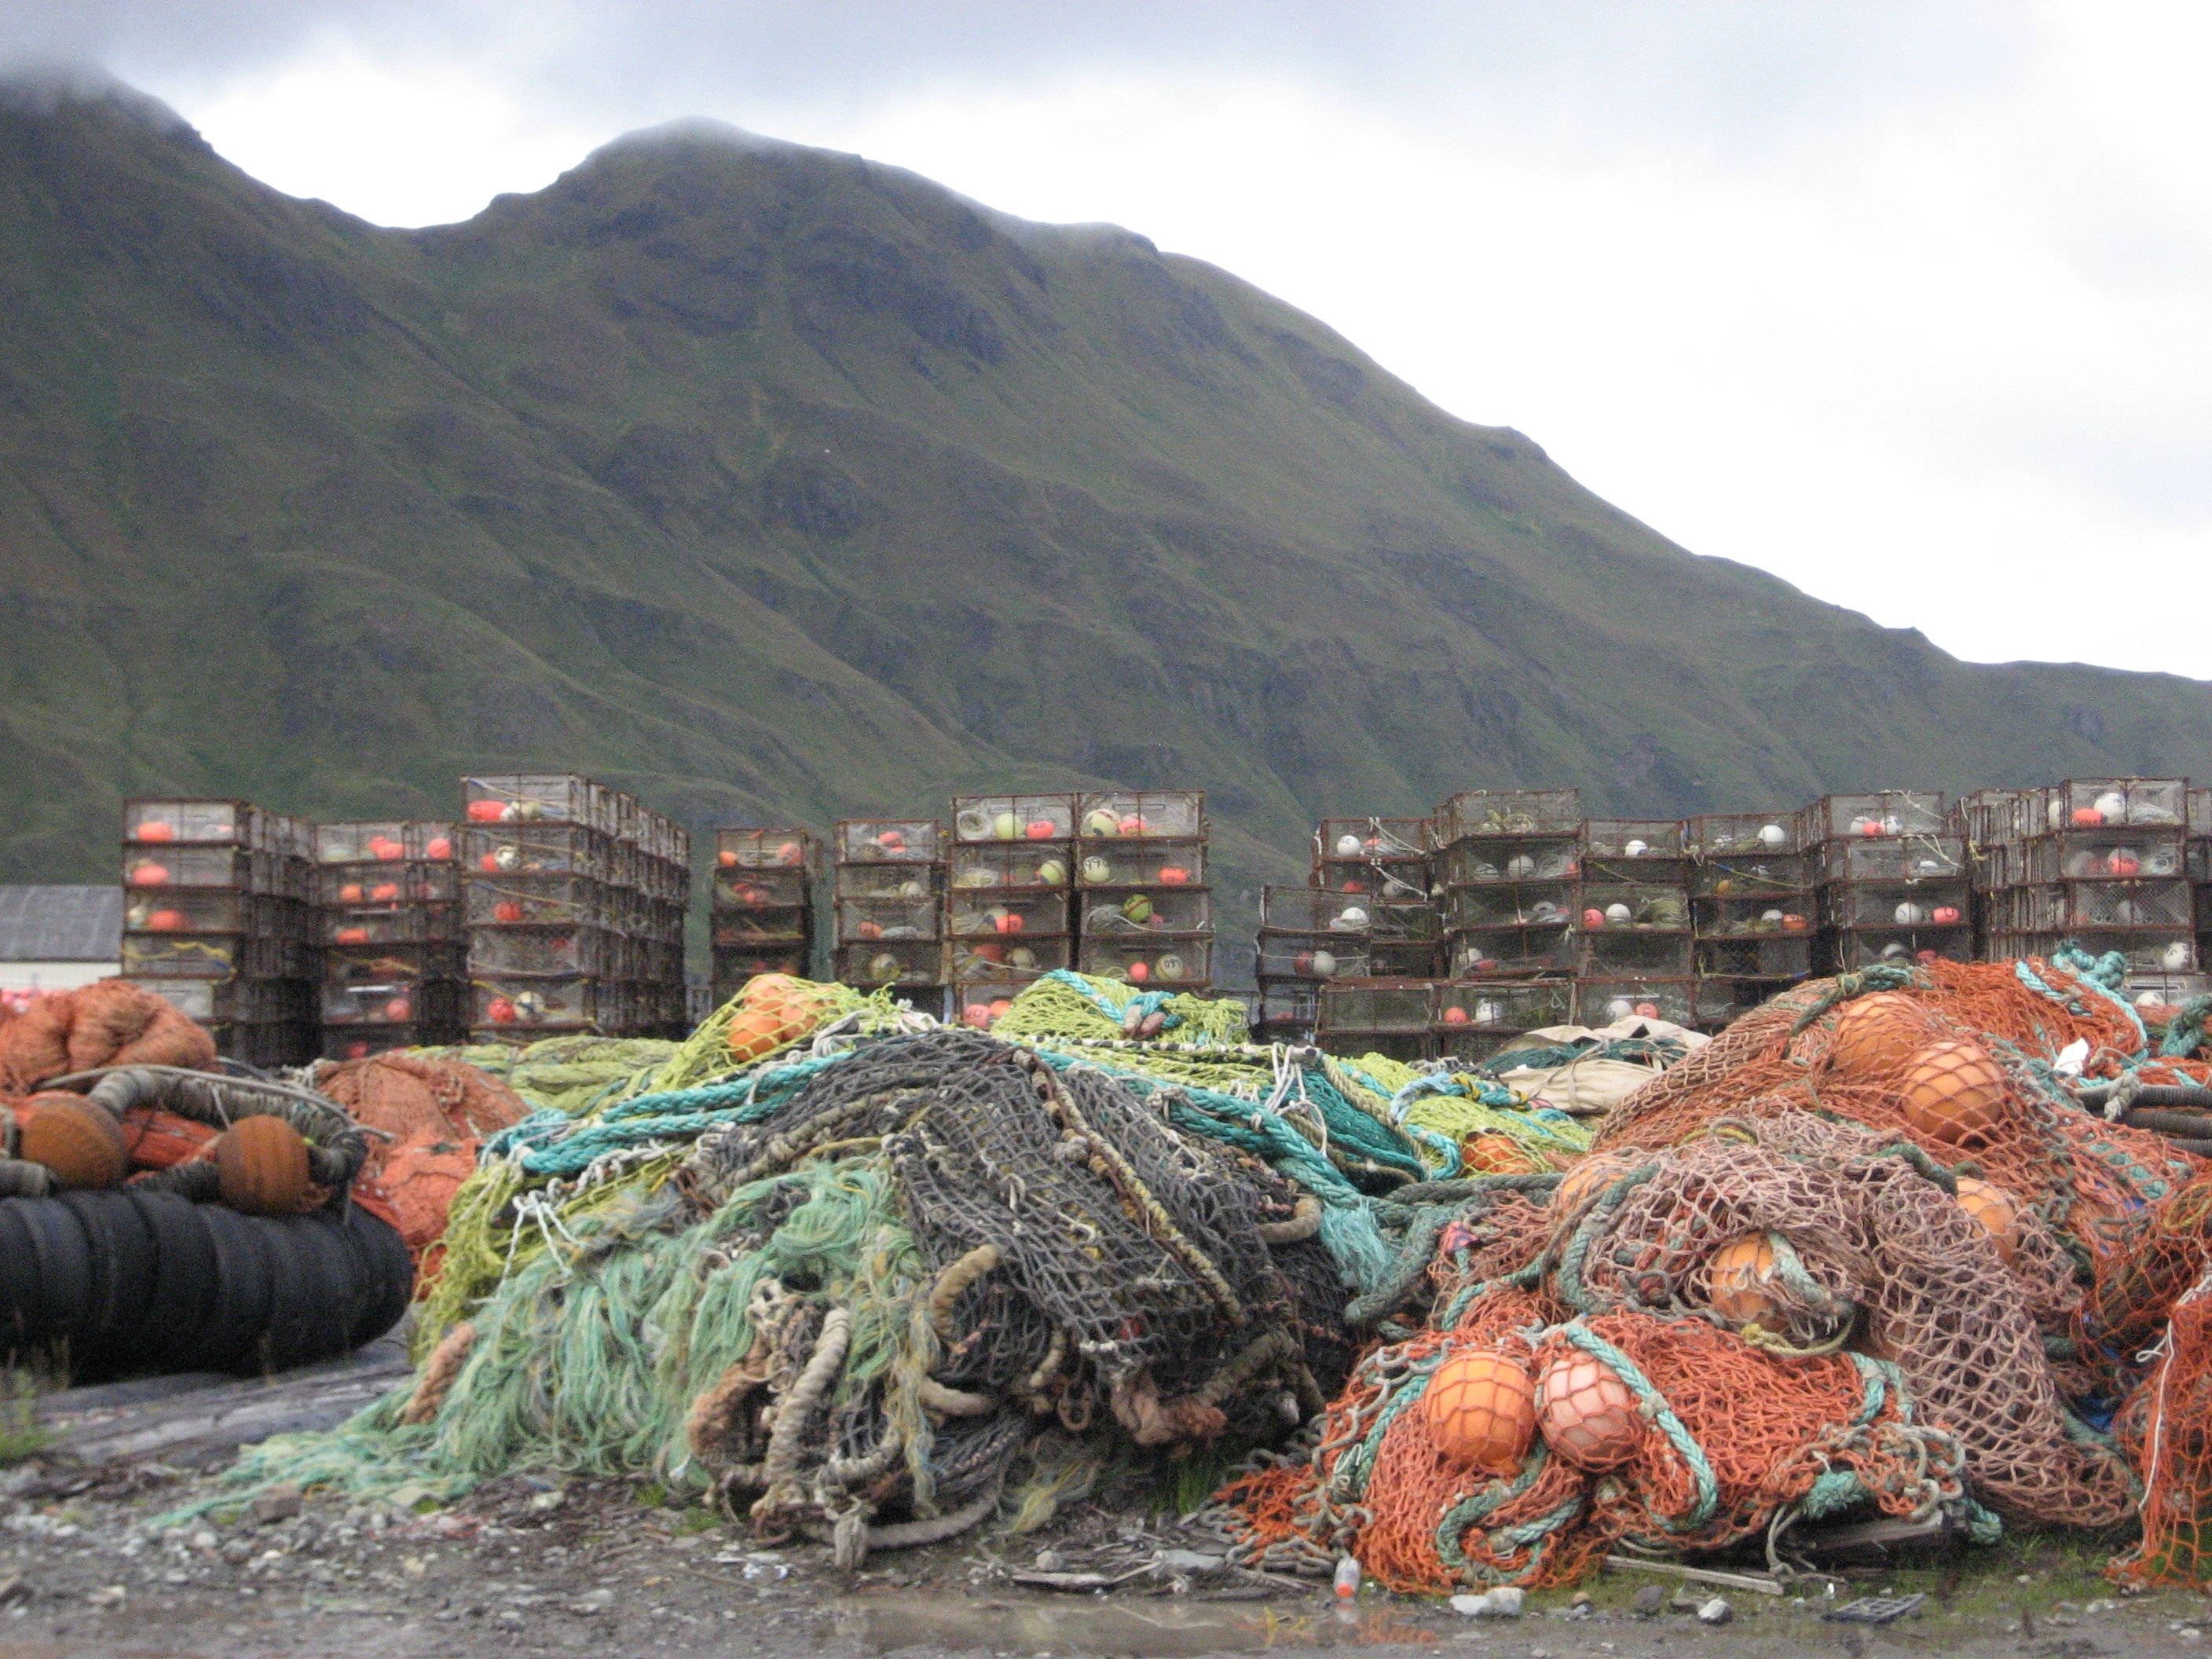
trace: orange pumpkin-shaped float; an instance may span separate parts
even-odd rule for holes
[[[1576,1348],[1550,1362],[1537,1383],[1538,1425],[1553,1451],[1572,1464],[1593,1472],[1613,1468],[1633,1457],[1642,1446],[1644,1432],[1633,1394],[1614,1370],[1593,1356]]]
[[[1926,1033],[1918,1006],[1911,999],[1898,993],[1879,993],[1848,1001],[1837,1017],[1828,1054],[1831,1069],[1844,1078],[1872,1079],[1895,1071],[1920,1047]]]
[[[2021,1221],[2020,1207],[2009,1194],[1992,1184],[1977,1178],[1961,1176],[1958,1178],[1956,1200],[1960,1209],[1990,1234],[2002,1259],[2009,1265],[2020,1244]]]
[[[1526,1369],[1508,1356],[1490,1351],[1468,1351],[1452,1355],[1433,1374],[1422,1397],[1423,1410],[1437,1446],[1448,1460],[1503,1475],[1519,1468],[1537,1427],[1534,1386]]]
[[[1786,1323],[1787,1311],[1778,1293],[1777,1255],[1770,1236],[1762,1232],[1744,1234],[1726,1241],[1714,1251],[1707,1264],[1707,1304],[1727,1322],[1739,1329],[1754,1324],[1770,1332],[1780,1332]]]
[[[113,1115],[83,1096],[64,1091],[49,1091],[33,1095],[21,1107],[21,1158],[46,1166],[64,1189],[102,1189],[118,1185],[129,1168],[129,1151],[121,1127]]]
[[[301,1133],[284,1119],[270,1114],[241,1118],[216,1140],[214,1151],[222,1200],[228,1207],[252,1215],[278,1216],[298,1214],[306,1206],[313,1191],[307,1144]]]
[[[2003,1121],[2008,1083],[2002,1070],[1985,1049],[1969,1041],[1948,1041],[1928,1045],[1915,1051],[1906,1062],[1899,1091],[1908,1124],[1921,1133],[1946,1144],[1957,1144],[1984,1133]]]
[[[1615,1153],[1586,1154],[1569,1170],[1553,1193],[1551,1208],[1555,1218],[1571,1215],[1629,1170],[1632,1161]]]
[[[1540,1172],[1540,1166],[1518,1143],[1507,1135],[1492,1133],[1471,1136],[1462,1148],[1462,1161],[1470,1170],[1489,1174],[1522,1174]]]

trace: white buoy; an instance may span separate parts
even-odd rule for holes
[[[1626,842],[1624,848],[1624,855],[1630,857],[1640,857],[1645,855],[1650,850],[1649,843],[1640,839],[1632,839]]]
[[[1362,850],[1362,843],[1357,835],[1346,834],[1339,837],[1335,844],[1335,853],[1340,857],[1357,857]]]
[[[1758,833],[1758,839],[1762,848],[1771,850],[1778,850],[1786,845],[1789,838],[1787,833],[1780,824],[1770,823],[1762,827]]]

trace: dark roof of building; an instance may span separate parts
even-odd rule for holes
[[[120,953],[123,898],[120,886],[0,885],[0,961],[117,961]]]

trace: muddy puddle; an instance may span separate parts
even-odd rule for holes
[[[1440,1639],[1437,1626],[1383,1606],[1346,1609],[1309,1602],[1261,1604],[1004,1595],[981,1601],[962,1596],[906,1595],[844,1601],[836,1609],[836,1634],[874,1653],[922,1646],[1010,1656],[1012,1659],[1074,1659],[1074,1656],[1129,1656],[1131,1659],[1193,1659],[1200,1655],[1276,1649],[1434,1644]]]

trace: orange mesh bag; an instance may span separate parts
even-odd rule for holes
[[[27,1095],[49,1079],[62,1076],[70,1071],[68,1044],[74,1004],[73,992],[55,992],[39,996],[0,1030],[0,1085],[15,1095]]]

